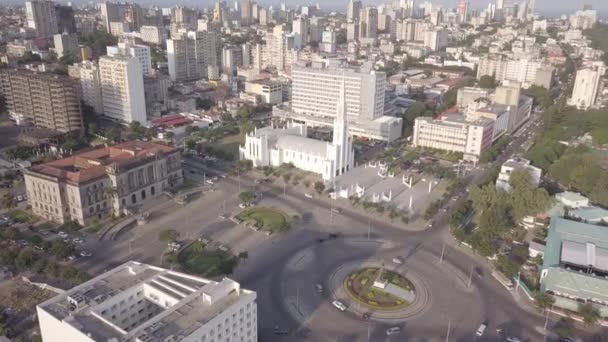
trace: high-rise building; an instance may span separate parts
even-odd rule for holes
[[[160,144],[136,140],[112,146],[107,146],[79,153],[66,158],[30,167],[25,173],[25,182],[29,204],[36,215],[50,221],[61,224],[73,221],[85,226],[97,220],[103,220],[123,213],[127,210],[159,196],[164,192],[183,182],[179,150],[172,147]],[[44,331],[44,324],[39,316],[45,341],[58,341],[52,334],[63,335],[56,331]],[[78,341],[72,331],[70,335],[70,341]],[[116,189],[115,193],[109,196],[107,189]],[[83,341],[91,341],[84,333]],[[107,327],[116,332],[113,327]]]
[[[509,111],[508,132],[515,132],[524,122],[528,120],[531,114],[533,100],[529,97],[521,95],[521,83],[514,81],[504,81],[502,85],[497,87],[494,94],[494,102],[498,104],[509,106]]]
[[[26,14],[27,26],[35,30],[38,38],[49,38],[58,32],[57,15],[54,2],[49,0],[32,0],[26,2]]]
[[[223,22],[223,7],[219,0],[217,1],[214,6],[213,13],[213,20],[214,22],[222,24]]]
[[[83,128],[83,118],[82,118],[80,89],[76,83],[68,77],[64,76],[19,70],[20,71],[4,71],[0,73],[0,91],[6,100],[6,104],[10,117],[19,123],[29,122],[37,127],[49,129],[61,133],[82,132]]]
[[[236,73],[238,67],[243,65],[243,48],[240,46],[225,46],[222,50],[222,72],[226,74],[232,75]]]
[[[462,0],[458,3],[457,8],[457,14],[461,22],[465,23],[468,22],[469,16],[469,1],[467,0]]]
[[[347,6],[347,13],[346,20],[349,21],[354,21],[359,20],[361,7],[362,7],[362,4],[360,0],[349,0]]]
[[[373,39],[377,38],[378,12],[377,8],[373,7],[367,7],[360,10],[359,33],[360,31],[359,38],[360,40],[364,38]]]
[[[164,45],[166,40],[168,39],[168,33],[166,27],[148,26],[142,26],[140,29],[140,34],[142,41],[148,43],[156,45]]]
[[[143,12],[140,6],[134,3],[115,3],[107,1],[100,4],[100,9],[103,23],[106,28],[107,32],[117,37],[122,32],[113,32],[111,23],[116,22],[123,23],[130,28],[127,32],[133,30],[138,31],[143,24]]]
[[[180,24],[186,27],[194,30],[197,26],[198,15],[196,11],[187,7],[182,6],[178,6],[174,8],[174,15],[173,20],[176,24]]]
[[[292,58],[291,58],[290,54],[293,50],[295,45],[295,38],[293,33],[287,33],[284,25],[276,25],[273,29],[272,35],[268,33],[265,53],[266,55],[266,65],[278,68],[276,69],[282,71],[291,65]]]
[[[69,76],[80,81],[79,82],[81,87],[82,99],[84,103],[92,107],[95,112],[99,114],[103,113],[103,105],[99,69],[96,63],[91,61],[85,60],[83,62],[69,66],[68,71]]]
[[[598,61],[577,71],[572,94],[568,101],[570,105],[578,107],[580,109],[587,109],[591,107],[595,104],[598,95],[602,77],[606,74],[606,67],[603,62]]]
[[[448,32],[444,28],[438,27],[430,30],[425,31],[424,40],[424,46],[427,47],[433,51],[437,51],[444,48],[448,46]]]
[[[294,47],[297,49],[301,49],[305,47],[309,40],[308,29],[308,20],[306,16],[301,16],[293,20],[292,25],[292,31],[294,35]]]
[[[129,123],[135,121],[146,124],[147,119],[144,92],[142,66],[136,57],[117,55],[112,57],[108,56],[102,56],[99,60],[99,68],[102,91],[103,109],[104,115],[117,121]]]
[[[248,26],[252,24],[252,4],[250,0],[243,0],[240,2],[241,24],[241,25],[246,26]]]
[[[119,55],[129,56],[137,58],[137,59],[141,66],[142,71],[142,75],[149,75],[153,73],[153,70],[151,64],[151,57],[150,48],[145,45],[135,44],[122,42],[114,46],[106,46],[107,55],[111,57]]]
[[[65,33],[63,32],[72,33],[77,33],[76,23],[74,15],[74,10],[71,6],[57,5],[55,6],[57,21],[58,33]]]
[[[54,47],[58,58],[60,58],[69,55],[73,56],[74,58],[78,58],[79,56],[78,52],[79,48],[77,34],[63,32],[65,33],[57,34],[53,35],[54,41]]]
[[[118,341],[129,335],[132,341],[210,341],[221,342],[234,341],[253,342],[258,341],[256,293],[243,288],[236,282],[227,278],[216,281],[206,279],[158,267],[131,261],[108,271],[37,306],[37,311],[42,339],[46,342],[55,342],[65,340],[68,335],[70,342],[99,341]],[[121,155],[129,153],[125,150]]]
[[[218,33],[212,31],[200,32],[191,31],[175,38],[167,40],[167,51],[169,75],[172,81],[195,80],[207,77],[208,65],[219,67],[221,58],[221,41]]]
[[[359,41],[359,25],[358,20],[356,21],[349,21],[347,24],[347,41],[351,42],[355,42]]]
[[[323,32],[322,43],[321,41],[320,47],[321,51],[323,51],[327,53],[332,53],[330,54],[336,53],[336,50],[337,40],[335,31],[331,30],[327,30]]]

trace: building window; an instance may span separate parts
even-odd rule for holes
[[[150,190],[151,191],[151,195],[154,196],[155,194],[155,188],[153,185]]]
[[[136,194],[132,194],[131,196],[131,200],[132,204],[135,204],[137,200],[136,199]]]
[[[146,191],[145,189],[141,191],[141,196],[142,200],[145,200],[146,196]]]

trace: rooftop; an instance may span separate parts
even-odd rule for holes
[[[238,301],[242,300],[253,301],[256,296],[255,292],[241,289],[239,284],[227,278],[217,282],[132,261],[126,263],[45,302],[41,303],[38,307],[63,323],[70,325],[95,340],[133,341],[136,337],[142,341],[163,341],[179,335],[186,337]]]
[[[89,150],[84,152],[78,153],[66,158],[31,167],[27,172],[36,175],[36,174],[56,178],[63,181],[77,184],[84,183],[106,176],[106,166],[114,164],[120,168],[125,168],[146,159],[155,157],[158,154],[170,154],[177,151],[175,148],[157,143],[134,140],[125,143]]]

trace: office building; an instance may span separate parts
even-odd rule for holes
[[[293,59],[292,56],[295,46],[295,34],[286,32],[286,27],[283,25],[276,25],[273,29],[272,33],[267,34],[265,54],[266,66],[274,67],[281,72],[290,67]]]
[[[483,118],[473,121],[469,121],[459,114],[454,114],[435,119],[428,117],[419,117],[415,119],[412,140],[412,145],[416,147],[424,147],[437,149],[446,151],[463,153],[463,158],[470,161],[477,162],[482,152],[489,148],[492,144],[494,120]]]
[[[115,215],[130,214],[129,210],[159,196],[164,192],[182,183],[183,179],[179,150],[169,146],[143,141],[132,141],[116,145],[102,147],[73,155],[69,157],[30,167],[25,173],[25,182],[29,203],[35,215],[60,224],[73,221],[85,226],[96,220],[103,220]],[[112,193],[107,189],[112,189]]]
[[[602,319],[608,317],[608,228],[602,225],[576,221],[555,215],[551,219],[547,236],[540,279],[540,288],[542,292],[551,296],[554,300],[553,306],[565,310],[576,312],[580,310],[581,305],[589,304],[597,308]]]
[[[38,73],[22,70],[17,71],[4,71],[0,73],[0,90],[5,99],[9,116],[19,124],[28,123],[32,124],[36,127],[48,129],[60,133],[81,133],[83,129],[80,89],[76,83],[68,77],[52,74]]]
[[[532,186],[537,187],[540,182],[542,171],[540,168],[535,167],[531,165],[529,160],[522,158],[513,158],[508,160],[502,164],[501,169],[496,181],[496,188],[501,189],[505,191],[511,191],[510,178],[514,171],[522,170],[526,171],[530,175],[530,179]]]
[[[349,0],[347,6],[346,20],[349,21],[355,21],[359,20],[361,7],[362,7],[362,2],[359,0]]]
[[[138,31],[143,24],[143,12],[140,6],[135,3],[115,3],[108,1],[100,3],[100,10],[103,24],[106,28],[107,32],[115,36],[118,36],[124,32]],[[115,25],[113,30],[111,23],[124,23],[125,25]],[[120,28],[121,33],[117,31],[116,28]]]
[[[359,25],[358,21],[349,21],[347,24],[347,41],[350,42],[358,42],[359,40]]]
[[[34,29],[38,38],[49,38],[58,32],[57,15],[54,2],[49,0],[33,0],[31,1],[26,1],[25,6],[27,27]]]
[[[281,106],[273,108],[273,115],[286,120],[294,120],[314,126],[332,126],[336,115],[337,109],[335,100],[339,94],[342,79],[346,81],[346,108],[350,134],[367,138],[388,141],[393,141],[401,136],[402,119],[384,115],[386,73],[373,71],[370,64],[365,64],[359,68],[329,67],[322,65],[316,65],[309,67],[293,66],[292,74],[291,108]]]
[[[229,75],[234,75],[239,67],[243,65],[243,48],[240,46],[225,46],[222,50],[222,72]]]
[[[425,31],[424,36],[424,46],[428,48],[432,51],[437,51],[447,47],[448,43],[448,30],[441,28],[433,28],[433,29]]]
[[[143,42],[152,44],[157,45],[164,45],[168,37],[168,33],[165,27],[149,26],[142,26],[140,29],[140,35]]]
[[[335,31],[331,30],[326,30],[325,32],[324,30],[322,37],[322,41],[320,45],[320,50],[324,52],[332,54],[336,53],[337,40]]]
[[[278,104],[283,102],[283,96],[282,83],[265,79],[260,80],[256,80],[248,81],[245,84],[245,92],[254,96],[259,96],[261,103],[270,104]]]
[[[359,26],[359,39],[361,40],[365,38],[368,40],[374,40],[377,38],[378,12],[377,8],[373,7],[368,7],[361,9],[360,13]]]
[[[224,342],[233,341],[254,342],[258,340],[256,293],[242,288],[240,284],[228,278],[215,281],[133,261],[129,261],[38,305],[37,313],[42,341],[46,342],[125,341],[150,342],[155,341],[187,341]]]
[[[303,170],[319,174],[324,181],[330,181],[336,177],[347,172],[354,167],[354,160],[353,139],[349,132],[346,107],[347,103],[345,91],[346,91],[345,79],[342,79],[338,96],[334,100],[337,109],[333,126],[333,139],[332,143],[324,141],[308,138],[305,125],[294,125],[288,128],[276,129],[272,127],[266,127],[247,135],[245,144],[239,148],[241,159],[251,160],[256,167],[271,166],[279,166],[285,163],[293,163],[294,166]]]
[[[79,57],[79,51],[78,38],[77,34],[73,33],[67,33],[66,32],[59,34],[55,34],[53,37],[55,51],[58,59],[65,56],[71,56],[76,59]]]
[[[107,55],[111,57],[118,56],[118,55],[135,57],[138,61],[141,67],[142,73],[144,75],[148,75],[153,74],[153,70],[151,64],[151,58],[150,47],[144,45],[128,43],[122,42],[115,46],[106,46]]]
[[[74,14],[74,10],[71,6],[57,5],[55,7],[57,22],[58,33],[78,33],[77,29]]]
[[[302,49],[309,42],[308,27],[308,20],[306,16],[301,16],[293,20],[292,25],[292,30],[294,37],[294,48],[298,49]]]
[[[525,96],[521,94],[521,87],[519,83],[509,81],[500,86],[497,87],[494,94],[493,99],[495,103],[509,106],[510,111],[509,116],[508,132],[512,133],[518,129],[523,123],[529,119],[532,111],[533,99],[530,97]]]
[[[83,102],[92,107],[97,114],[103,113],[103,104],[99,69],[96,63],[91,61],[85,60],[83,62],[69,66],[68,71],[69,76],[78,80],[80,84]]]
[[[195,10],[182,6],[175,6],[173,13],[173,22],[186,28],[193,29],[197,29],[198,14]]]
[[[190,31],[172,39],[167,40],[167,53],[169,74],[173,82],[177,81],[196,80],[207,77],[208,66],[219,66],[221,58],[221,41],[219,35],[215,32],[210,31],[206,32],[200,32]]]
[[[243,0],[240,2],[241,24],[243,26],[248,26],[252,24],[252,4],[250,0]]]
[[[474,121],[483,118],[492,120],[493,122],[492,143],[508,132],[509,116],[511,112],[509,106],[492,103],[488,98],[480,98],[469,103],[465,111],[465,117],[467,121]]]
[[[460,21],[460,22],[464,23],[468,22],[469,18],[469,1],[467,0],[462,0],[458,3],[457,7],[456,12]]]
[[[606,72],[606,68],[603,62],[597,61],[577,71],[572,94],[568,101],[569,105],[575,106],[580,109],[587,109],[595,105],[603,77]]]
[[[118,55],[113,57],[107,56],[102,56],[99,60],[99,64],[100,78],[102,90],[103,110],[104,115],[120,122],[129,123],[135,121],[146,124],[147,120],[144,93],[142,68],[137,58],[129,56]]]

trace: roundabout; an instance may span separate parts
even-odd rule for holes
[[[346,331],[352,331],[353,336],[366,336],[366,329],[375,328],[371,335],[384,336],[387,328],[398,326],[403,329],[402,337],[414,334],[421,336],[430,336],[443,333],[436,330],[438,321],[463,317],[462,325],[471,330],[475,328],[469,321],[483,318],[484,305],[475,299],[475,289],[468,288],[461,278],[448,268],[438,265],[438,258],[429,252],[414,246],[397,246],[392,241],[353,239],[343,238],[316,243],[292,254],[278,274],[280,283],[278,296],[285,311],[308,334],[327,336],[342,334]],[[401,264],[390,261],[407,254],[408,249],[412,250]],[[336,300],[344,305],[343,311],[335,305]]]

